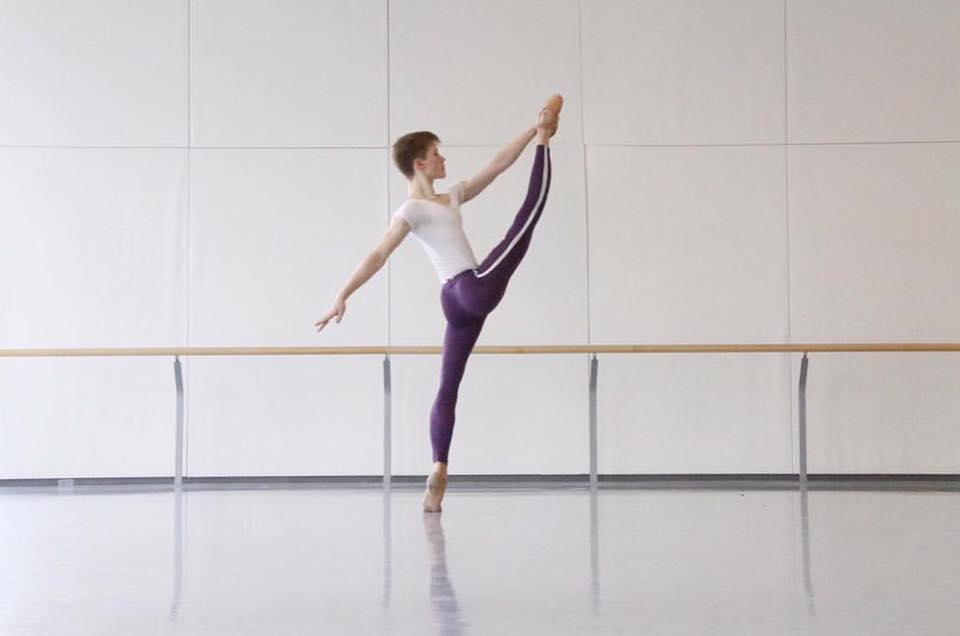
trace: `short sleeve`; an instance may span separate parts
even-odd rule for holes
[[[418,220],[411,206],[404,205],[395,212],[393,216],[403,218],[412,229],[416,227]]]
[[[460,181],[450,188],[449,192],[452,198],[455,199],[458,206],[463,203],[463,195],[464,191],[465,181]]]

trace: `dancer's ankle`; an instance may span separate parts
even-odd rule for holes
[[[434,462],[432,472],[440,474],[444,479],[447,475],[447,464],[444,462]]]

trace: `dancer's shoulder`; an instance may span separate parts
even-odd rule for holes
[[[446,191],[450,197],[452,205],[459,206],[464,200],[464,195],[467,182],[465,181],[459,181],[450,186]]]
[[[393,212],[393,217],[399,217],[405,220],[412,229],[418,225],[423,214],[424,213],[420,206],[416,205],[416,199],[407,199]]]

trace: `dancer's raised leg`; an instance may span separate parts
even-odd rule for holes
[[[465,305],[478,313],[488,313],[494,309],[501,299],[509,281],[526,253],[532,238],[532,234],[545,206],[551,181],[552,167],[550,157],[549,140],[556,132],[558,125],[558,114],[563,101],[559,95],[554,95],[541,112],[538,124],[538,141],[525,199],[503,239],[495,246],[475,271],[475,277],[478,284],[463,286],[469,290]]]

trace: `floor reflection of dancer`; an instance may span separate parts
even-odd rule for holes
[[[563,100],[560,95],[553,95],[540,112],[537,123],[500,151],[489,164],[472,179],[458,182],[439,195],[434,191],[433,182],[446,176],[445,159],[438,151],[439,137],[428,131],[414,132],[399,138],[393,146],[393,160],[408,180],[408,198],[394,213],[390,226],[381,242],[361,263],[335,298],[333,306],[326,316],[315,323],[319,333],[334,316],[338,324],[346,311],[345,300],[381,268],[411,230],[423,247],[442,282],[441,305],[447,322],[444,339],[440,386],[431,411],[430,430],[434,461],[423,502],[425,512],[439,512],[446,487],[448,456],[454,424],[457,396],[467,361],[487,316],[500,303],[510,279],[526,252],[546,201],[551,179],[549,140],[556,132]],[[460,205],[475,197],[500,174],[512,165],[534,137],[538,139],[526,197],[505,236],[479,264],[463,231]]]
[[[447,566],[445,538],[439,515],[423,515],[424,523],[431,558],[430,597],[434,610],[441,627],[441,636],[454,636],[465,633],[466,624],[460,613],[455,591],[450,580]]]

